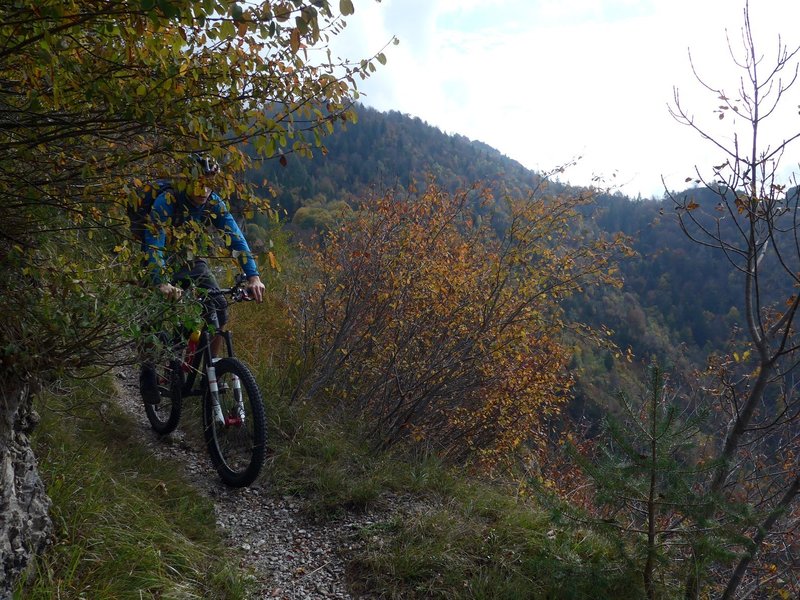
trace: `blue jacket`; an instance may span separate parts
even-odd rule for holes
[[[173,219],[176,207],[181,206],[185,213],[184,223],[190,220],[202,224],[207,217],[217,230],[227,235],[226,243],[230,249],[239,252],[237,259],[240,266],[248,278],[259,274],[253,255],[244,236],[225,203],[216,193],[212,193],[208,200],[203,205],[196,207],[185,196],[178,202],[175,197],[180,193],[165,189],[154,201],[150,215],[156,227],[155,235],[149,228],[145,228],[144,241],[147,252],[147,258],[154,284],[162,283],[164,263],[163,253],[166,242],[166,233],[164,228],[159,225]],[[171,199],[168,203],[168,193]]]

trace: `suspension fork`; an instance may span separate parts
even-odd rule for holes
[[[240,379],[237,375],[232,374],[232,381],[233,393],[236,405],[236,411],[238,419],[229,420],[223,413],[220,401],[219,386],[216,376],[215,362],[220,359],[212,356],[210,349],[210,341],[207,332],[204,332],[206,340],[204,347],[206,366],[206,375],[211,396],[214,418],[219,424],[224,425],[242,424],[246,418],[242,393]],[[228,356],[233,357],[232,337],[230,331],[224,330],[217,333],[223,337]]]
[[[243,423],[245,419],[245,412],[240,379],[237,375],[233,374],[232,379],[234,397],[236,404],[237,413],[241,423]],[[228,330],[222,330],[220,333],[223,337],[228,357],[233,357],[234,355],[232,340],[232,333]]]
[[[200,343],[202,348],[206,382],[211,397],[212,407],[213,419],[220,424],[224,424],[225,418],[222,412],[219,393],[219,388],[216,374],[215,361],[210,348],[211,339],[207,331],[204,329],[201,335]]]

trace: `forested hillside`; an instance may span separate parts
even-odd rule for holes
[[[540,177],[482,142],[472,141],[461,135],[447,135],[419,119],[393,111],[385,114],[360,104],[357,109],[358,123],[325,141],[326,153],[310,161],[294,155],[286,155],[286,166],[275,160],[264,161],[259,168],[253,170],[247,175],[265,194],[267,185],[277,192],[276,203],[292,217],[300,207],[321,206],[343,200],[353,203],[371,193],[399,186],[406,187],[414,181],[420,186],[432,175],[440,187],[451,192],[479,181],[486,182],[499,197],[506,193],[521,198],[540,183]]]
[[[606,325],[614,331],[614,341],[623,349],[631,348],[638,362],[656,356],[681,372],[702,366],[708,353],[725,350],[733,327],[740,326],[741,302],[733,273],[721,267],[713,250],[695,244],[679,229],[673,199],[632,199],[624,195],[599,191],[592,204],[581,208],[585,226],[599,235],[625,234],[636,254],[619,262],[623,287],[590,287],[568,301],[569,317],[597,328]],[[535,173],[483,143],[443,132],[417,118],[395,112],[384,113],[359,105],[357,122],[326,142],[327,153],[312,160],[289,155],[285,167],[277,160],[266,161],[247,175],[265,196],[273,192],[275,202],[284,212],[285,218],[300,230],[329,226],[344,207],[357,208],[360,199],[397,186],[407,188],[412,182],[423,188],[430,177],[442,188],[453,193],[480,181],[495,193],[494,203],[477,202],[472,206],[476,214],[489,217],[499,229],[508,218],[502,197],[526,198],[543,185],[542,174]],[[601,394],[607,400],[624,381],[615,368],[611,352],[582,345],[572,365],[584,374],[579,377],[584,393]],[[546,184],[550,194],[586,194],[558,182],[558,175]],[[708,197],[708,191],[687,190],[675,196]]]

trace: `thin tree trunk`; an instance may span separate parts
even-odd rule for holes
[[[709,488],[709,495],[713,497],[720,493],[730,473],[730,466],[736,451],[740,445],[741,439],[748,427],[766,387],[774,365],[770,362],[762,363],[757,379],[742,409],[738,411],[727,433],[724,446],[719,458],[720,463]],[[696,600],[699,596],[700,581],[698,568],[692,568],[687,578],[684,600]],[[695,566],[704,558],[696,555],[694,558]]]
[[[643,575],[646,593],[649,600],[655,600],[655,591],[653,576],[656,552],[656,528],[655,499],[657,483],[657,471],[658,445],[657,422],[659,398],[659,389],[660,381],[657,373],[654,369],[652,386],[651,427],[650,435],[651,439],[651,457],[649,489],[647,506],[648,524],[648,534],[647,557]]]
[[[795,479],[778,504],[759,527],[751,542],[749,551],[741,558],[730,579],[721,600],[732,600],[750,564],[757,554],[765,538],[780,517],[788,510],[800,491],[800,476]]]

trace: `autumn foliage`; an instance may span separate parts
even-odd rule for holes
[[[401,440],[422,444],[448,459],[496,466],[522,444],[543,435],[543,422],[560,411],[573,382],[565,368],[569,357],[561,338],[565,328],[559,302],[581,286],[613,276],[609,258],[616,242],[581,242],[574,237],[578,217],[573,207],[582,199],[535,197],[508,204],[509,221],[501,233],[471,216],[479,202],[486,208],[494,200],[474,189],[451,195],[431,186],[424,193],[401,198],[394,194],[372,200],[339,227],[329,232],[316,248],[306,248],[311,280],[295,308],[307,370],[296,394],[329,399],[338,406],[364,416],[378,445],[387,447]]]

